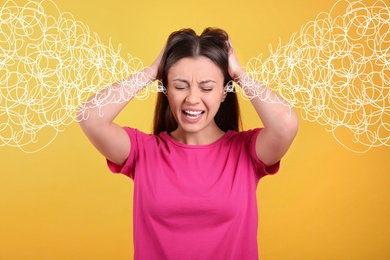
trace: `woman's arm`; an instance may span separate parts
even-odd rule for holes
[[[135,95],[156,78],[158,68],[164,49],[163,49],[152,65],[126,79],[107,87],[93,96],[85,103],[81,106],[78,112],[78,121],[83,131],[91,142],[101,154],[111,161],[119,165],[124,164],[130,152],[131,144],[128,136],[125,130],[113,122],[116,117]]]
[[[234,49],[231,47],[229,55],[229,72],[232,78],[235,79],[242,88],[246,96],[250,98],[251,102],[262,122],[264,126],[264,128],[259,134],[256,141],[256,152],[258,157],[265,165],[269,166],[274,164],[280,160],[286,153],[291,145],[293,140],[296,135],[298,128],[298,117],[290,105],[270,89],[253,78],[242,69]]]

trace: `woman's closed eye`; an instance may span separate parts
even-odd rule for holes
[[[209,92],[213,90],[213,87],[209,87],[205,86],[200,88],[202,89],[201,90],[205,92]]]
[[[179,90],[184,90],[188,88],[188,86],[184,85],[178,85],[173,87],[176,89]]]

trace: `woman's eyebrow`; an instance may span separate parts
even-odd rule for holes
[[[174,82],[181,82],[189,84],[189,81],[188,81],[184,79],[179,78],[171,80]],[[201,84],[206,84],[211,82],[212,83],[218,83],[214,80],[208,79],[210,80],[204,80],[198,83]]]
[[[214,83],[218,83],[216,81],[212,80],[204,80],[202,81],[198,84],[202,84],[211,83],[209,82]]]
[[[189,84],[189,82],[187,80],[179,78],[171,80],[174,82],[176,82],[174,81],[181,82]]]

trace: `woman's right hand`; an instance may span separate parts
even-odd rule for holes
[[[150,75],[149,75],[153,80],[156,79],[159,67],[164,53],[166,48],[166,44],[165,43],[159,54],[152,64],[149,66],[150,70]]]

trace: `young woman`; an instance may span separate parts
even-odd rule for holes
[[[290,146],[297,132],[298,120],[293,110],[280,97],[245,73],[240,64],[226,32],[220,29],[208,28],[199,36],[191,29],[180,30],[170,35],[162,51],[153,64],[130,78],[104,89],[82,106],[79,112],[80,125],[93,144],[107,159],[109,168],[114,172],[121,172],[134,180],[134,250],[136,259],[258,259],[256,186],[261,177],[278,172],[280,161]],[[135,94],[155,79],[160,80],[165,90],[158,93],[154,123],[154,134],[146,134],[132,128],[118,126],[113,121]],[[232,80],[239,84],[244,92],[248,96],[265,127],[239,132],[240,120],[237,96],[231,85]],[[123,98],[127,102],[113,102]]]

